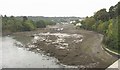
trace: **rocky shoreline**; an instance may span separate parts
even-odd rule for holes
[[[58,26],[56,27],[61,28],[62,26],[63,30],[59,31],[55,30],[57,29],[52,28],[40,29],[36,31],[26,32],[20,32],[13,34],[16,36],[20,35],[25,36],[31,37],[32,38],[30,42],[25,45],[21,45],[17,44],[18,46],[27,48],[30,52],[31,51],[38,53],[41,53],[39,52],[44,51],[45,54],[49,56],[57,58],[60,63],[67,65],[75,66],[79,66],[81,69],[82,67],[89,68],[104,68],[108,67],[111,63],[115,61],[117,58],[110,55],[105,52],[106,51],[102,49],[101,44],[103,36],[97,33],[91,31],[87,31],[82,29],[78,30],[72,25],[67,24],[67,28],[66,25]]]

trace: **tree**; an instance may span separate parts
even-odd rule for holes
[[[120,36],[120,31],[118,27],[120,26],[120,2],[117,2],[119,3],[114,6],[112,6],[109,8],[109,12],[106,11],[106,9],[102,9],[96,12],[93,17],[94,17],[95,21],[93,21],[92,17],[90,18],[88,17],[84,19],[86,20],[81,21],[82,25],[83,28],[86,29],[91,30],[91,26],[94,31],[102,33],[104,35],[103,42],[108,48],[117,51],[115,50],[119,50],[119,54],[120,52],[120,38],[119,34]]]
[[[96,22],[94,18],[90,17],[91,18],[86,18],[85,20],[81,21],[82,27],[86,29],[92,29],[92,27]]]
[[[97,31],[101,33],[105,32],[104,31],[104,23],[103,22],[99,23],[99,24],[97,28]]]
[[[45,20],[40,20],[36,22],[36,27],[39,28],[45,28],[46,26],[46,25],[44,21]]]
[[[23,22],[24,22],[29,19],[25,16],[23,16]]]
[[[114,6],[111,6],[109,9],[109,15],[110,19],[114,17],[116,17],[115,10],[114,11]]]
[[[117,26],[118,23],[116,19],[113,19],[109,20],[109,22],[108,29],[104,38],[104,42],[109,48],[116,49],[117,51],[118,47],[118,24]],[[114,24],[113,25],[113,23],[114,23]]]
[[[111,37],[113,33],[112,32],[113,28],[113,24],[111,20],[108,26],[107,35],[109,38]]]
[[[105,21],[109,20],[109,13],[105,10],[107,9],[102,9],[98,11],[94,14],[94,18],[97,20]]]
[[[35,25],[34,25],[32,20],[26,20],[23,25],[24,26],[23,29],[25,31],[30,31],[35,29],[36,28]]]
[[[115,5],[116,10],[115,8],[115,12],[117,15],[118,17],[120,14],[120,2],[117,3],[119,4]]]

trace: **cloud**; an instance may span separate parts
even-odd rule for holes
[[[82,17],[89,16],[93,15],[93,13],[102,8],[107,8],[107,9],[111,6],[117,4],[117,2],[120,0],[2,0],[0,6],[0,14],[5,15],[5,14],[10,16],[11,15],[15,15],[15,16],[19,15],[20,16],[24,15],[29,16],[78,16]]]

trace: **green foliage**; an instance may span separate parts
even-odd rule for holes
[[[4,16],[2,19],[2,27],[3,31],[6,31],[4,30],[13,32],[20,31],[20,28],[23,27],[21,23],[23,23],[19,20],[15,19],[16,18],[12,16],[10,17]]]
[[[83,28],[91,30],[93,25],[95,25],[96,22],[94,18],[90,17],[92,18],[87,18],[81,22]]]
[[[34,30],[36,28],[35,25],[34,25],[32,20],[28,20],[27,17],[23,17],[24,20],[23,21],[18,19],[13,16],[9,17],[5,16],[2,18],[2,27],[3,31],[15,32],[20,31],[25,31]]]
[[[50,20],[40,20],[35,23],[35,24],[37,28],[44,28],[48,25],[55,25],[56,23]]]
[[[103,43],[107,45],[109,47],[113,49],[119,50],[118,49],[118,23],[117,19],[112,19],[108,21],[109,23],[108,28],[106,32],[106,34],[104,38],[104,42]]]
[[[37,28],[44,28],[48,25],[55,25],[56,23],[52,21],[44,19],[45,20],[40,20],[36,22],[29,19],[27,18],[29,17],[23,16],[22,19],[18,19],[18,18],[13,16],[7,17],[5,14],[4,18],[2,15],[2,28],[3,32],[8,32],[12,33],[13,32],[24,31],[28,31],[35,30]]]
[[[120,2],[118,2],[115,6],[111,6],[109,9],[109,12],[110,18],[115,18],[119,16],[120,14]]]
[[[120,28],[118,28],[118,50],[120,50]],[[118,16],[118,27],[120,27],[120,16]]]
[[[104,36],[103,43],[109,48],[115,50],[119,50],[120,52],[120,38],[119,34],[120,36],[120,31],[118,27],[120,27],[120,2],[117,2],[119,3],[114,6],[111,6],[108,13],[106,10],[107,9],[102,9],[98,11],[95,13],[93,18],[89,17],[85,18],[82,22],[81,20],[82,26],[82,28],[86,29],[91,30],[91,29],[95,31],[103,34]]]
[[[104,23],[101,22],[101,24],[100,22],[97,28],[97,31],[101,33],[103,32],[104,28]]]
[[[25,16],[23,16],[23,22],[24,22],[29,19]]]
[[[45,28],[46,26],[46,25],[44,21],[45,20],[41,20],[39,21],[38,21],[35,23],[37,28]]]
[[[48,25],[55,25],[56,23],[50,20],[44,20],[45,24]]]
[[[97,20],[105,21],[109,20],[109,13],[105,10],[107,9],[102,9],[98,11],[94,14],[94,18]]]
[[[114,6],[111,6],[109,9],[109,17],[111,18],[116,17],[115,10],[114,11]]]
[[[30,31],[35,29],[36,28],[32,20],[26,20],[23,24],[23,30],[26,31]]]

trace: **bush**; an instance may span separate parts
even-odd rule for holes
[[[45,22],[43,21],[45,20],[40,20],[35,23],[37,28],[45,28],[46,26]]]
[[[30,31],[35,29],[36,28],[32,20],[26,20],[23,24],[23,30],[26,31]]]

